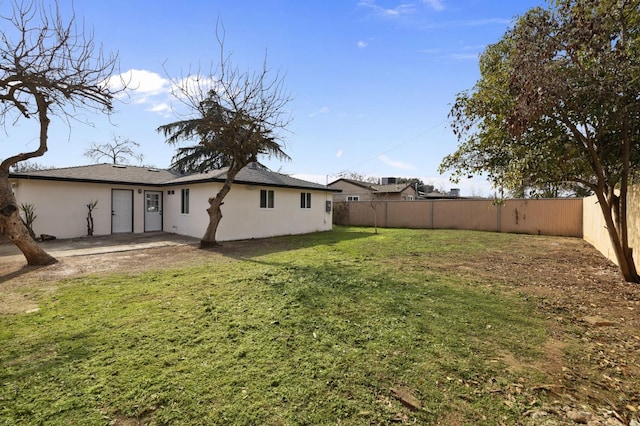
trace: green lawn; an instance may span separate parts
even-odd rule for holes
[[[523,391],[545,383],[545,376],[533,369],[509,369],[504,359],[535,363],[546,338],[545,321],[535,313],[534,304],[489,282],[434,267],[445,259],[465,262],[487,251],[507,250],[521,236],[455,231],[380,230],[379,235],[362,228],[337,228],[334,232],[274,239],[272,245],[260,241],[259,247],[221,257],[215,254],[197,266],[131,275],[123,274],[85,276],[60,282],[54,295],[41,300],[38,313],[0,316],[0,424],[163,424],[208,425],[389,424],[393,422],[487,424],[514,423],[535,399],[543,401],[546,396]],[[407,408],[390,389],[406,392],[421,402],[421,409]]]

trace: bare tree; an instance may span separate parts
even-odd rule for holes
[[[103,158],[107,158],[114,164],[127,164],[130,158],[134,159],[141,163],[143,160],[143,154],[136,151],[135,148],[139,148],[140,144],[130,139],[114,135],[111,143],[100,144],[94,143],[85,151],[84,155],[96,161],[99,161]]]
[[[225,182],[217,194],[209,199],[209,224],[201,242],[201,248],[216,245],[216,232],[222,217],[221,206],[240,170],[261,156],[289,159],[288,155],[284,153],[281,136],[278,131],[284,130],[290,122],[290,117],[286,113],[285,108],[290,101],[290,96],[283,91],[283,79],[279,74],[271,75],[265,60],[261,70],[257,72],[243,72],[233,65],[230,56],[226,56],[224,49],[224,35],[219,26],[216,34],[220,52],[220,61],[216,67],[212,67],[207,75],[203,77],[198,73],[173,83],[177,88],[176,97],[186,104],[195,117],[161,126],[157,130],[165,135],[168,144],[176,144],[183,141],[196,141],[207,148],[210,158],[222,158],[228,164]]]
[[[386,204],[386,200],[382,200],[378,198],[373,198],[369,200],[368,204],[371,209],[372,209],[374,220],[374,233],[378,235],[378,218],[377,214],[378,212],[378,208],[380,205],[384,205],[385,202]]]
[[[338,173],[337,176],[340,178],[353,180],[366,183],[377,184],[379,183],[379,178],[372,176],[368,176],[364,174],[356,172],[350,171],[345,170]]]
[[[19,210],[9,182],[10,168],[20,162],[42,156],[46,153],[49,127],[52,116],[60,117],[68,122],[75,118],[73,114],[76,109],[87,109],[103,112],[111,112],[114,93],[106,82],[115,70],[118,58],[114,55],[104,55],[101,48],[96,48],[92,35],[85,34],[83,25],[77,23],[73,14],[68,20],[63,19],[57,3],[50,6],[30,1],[12,3],[12,13],[7,16],[0,16],[2,23],[0,34],[0,123],[6,129],[22,119],[35,119],[39,126],[39,142],[36,150],[16,154],[0,161],[0,229],[15,243],[25,256],[29,265],[41,265],[55,263],[55,259],[44,251],[30,236],[19,215]]]
[[[27,161],[22,161],[11,166],[11,171],[19,173],[22,172],[28,172],[32,171],[52,169],[54,167],[43,165],[37,162]]]

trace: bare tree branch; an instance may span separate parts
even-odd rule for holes
[[[29,152],[19,153],[4,159],[0,163],[0,227],[11,241],[22,251],[30,265],[43,265],[57,261],[36,244],[20,219],[17,204],[9,183],[9,169],[20,162],[44,155],[48,148],[48,131],[52,117],[60,117],[67,122],[74,118],[77,109],[108,113],[112,110],[113,98],[117,91],[108,85],[108,79],[115,71],[117,64],[117,55],[105,55],[101,48],[96,47],[91,33],[86,32],[84,25],[79,25],[73,14],[68,20],[64,19],[56,1],[48,5],[32,0],[11,2],[12,12],[8,15],[0,17],[0,124],[8,134],[9,127],[22,119],[35,119],[39,126],[39,142],[37,148]]]
[[[0,31],[0,125],[6,126],[9,119],[17,120],[21,117],[27,119],[35,118],[39,121],[41,129],[38,148],[31,152],[23,153],[4,159],[0,165],[0,169],[6,170],[15,163],[43,155],[47,150],[48,127],[52,116],[58,116],[68,119],[74,117],[76,109],[91,110],[108,113],[112,110],[112,103],[115,92],[107,85],[107,81],[117,67],[117,55],[104,55],[101,48],[95,46],[92,33],[86,36],[83,25],[79,28],[74,14],[66,23],[56,3],[48,9],[34,1],[14,2],[11,15],[0,17],[2,24]]]
[[[140,144],[130,139],[114,135],[111,143],[100,144],[94,143],[85,151],[84,155],[96,161],[98,161],[106,157],[114,164],[127,164],[129,159],[132,158],[142,163],[144,157],[142,153],[136,151],[134,148],[139,148]]]
[[[291,99],[284,89],[284,78],[278,73],[273,74],[267,66],[266,54],[261,69],[255,72],[243,71],[233,65],[230,55],[226,54],[224,47],[224,28],[219,22],[216,33],[219,50],[219,63],[211,68],[207,74],[197,73],[173,81],[174,96],[188,108],[194,117],[181,120],[157,128],[166,138],[167,143],[176,144],[185,141],[195,141],[205,149],[198,151],[206,153],[200,160],[219,160],[228,165],[225,183],[215,197],[210,198],[208,212],[211,221],[200,244],[204,247],[216,244],[215,234],[222,215],[220,208],[237,174],[247,165],[262,156],[290,159],[284,151],[284,140],[281,133],[292,122],[286,108]]]

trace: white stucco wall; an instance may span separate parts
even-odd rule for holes
[[[133,232],[143,232],[144,228],[143,194],[143,188],[135,186],[112,186],[100,184],[36,180],[13,180],[15,196],[19,205],[23,203],[34,205],[37,217],[33,225],[35,235],[46,234],[54,235],[58,238],[73,238],[87,235],[87,225],[86,220],[88,212],[87,204],[93,200],[98,200],[98,204],[92,213],[94,220],[94,235],[111,235],[111,199],[112,189],[125,189],[133,191]],[[140,194],[137,189],[142,189]]]
[[[163,209],[163,231],[202,238],[208,223],[208,199],[220,189],[221,184],[204,183],[191,185],[159,188],[151,187],[19,179],[14,181],[14,190],[18,203],[34,204],[37,217],[33,226],[36,235],[49,234],[61,238],[73,238],[87,235],[86,219],[88,211],[86,205],[93,200],[98,200],[97,208],[93,211],[94,223],[94,235],[111,235],[111,205],[112,189],[133,190],[133,233],[144,233],[144,192],[151,190],[162,191]],[[325,201],[331,200],[331,192],[298,189],[272,188],[234,184],[222,207],[223,218],[218,230],[217,239],[223,241],[257,238],[332,230],[332,213],[325,213]],[[275,207],[271,209],[260,209],[260,189],[269,189],[275,191]],[[184,187],[190,189],[190,214],[181,214],[181,191]],[[300,192],[312,192],[311,209],[300,209]]]
[[[217,232],[217,240],[222,241],[256,238],[262,238],[280,235],[298,234],[332,230],[332,213],[325,213],[325,201],[331,201],[331,193],[322,191],[254,186],[250,185],[234,184],[225,199],[222,208],[223,217]],[[216,194],[222,184],[197,184],[170,188],[176,192],[169,196],[165,188],[164,231],[202,238],[208,223],[208,198]],[[260,209],[260,189],[273,190],[275,198],[274,209]],[[181,192],[185,187],[190,189],[190,211],[188,215],[180,214]],[[311,209],[300,209],[300,196],[301,192],[311,192]]]

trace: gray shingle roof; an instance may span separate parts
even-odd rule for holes
[[[192,174],[184,174],[168,170],[125,165],[102,164],[94,165],[10,173],[10,178],[46,180],[68,181],[155,186],[168,186],[210,182],[223,182],[226,177],[227,169],[214,170],[206,173]],[[247,166],[239,172],[234,181],[235,183],[239,183],[269,186],[333,191],[323,185],[294,178],[290,176],[270,171],[263,168]]]
[[[371,183],[350,179],[345,178],[341,178],[329,183],[329,187],[330,187],[340,181],[344,181],[363,188],[369,190],[373,191],[377,193],[399,193],[406,189],[407,187],[411,186],[411,183],[395,184],[379,185]]]
[[[342,181],[347,182],[360,187],[367,189],[371,189],[372,183],[364,182],[352,179],[344,178],[340,178],[330,183],[329,184],[330,187],[340,181]]]
[[[12,173],[10,173],[10,177],[32,179],[74,181],[106,183],[158,185],[175,178],[176,174],[166,170],[143,167],[106,164],[96,164],[96,165],[40,170]]]
[[[376,192],[381,193],[398,193],[403,191],[407,188],[411,186],[411,184],[409,183],[406,183],[402,184],[398,184],[376,185],[372,185],[372,188],[376,190]]]

